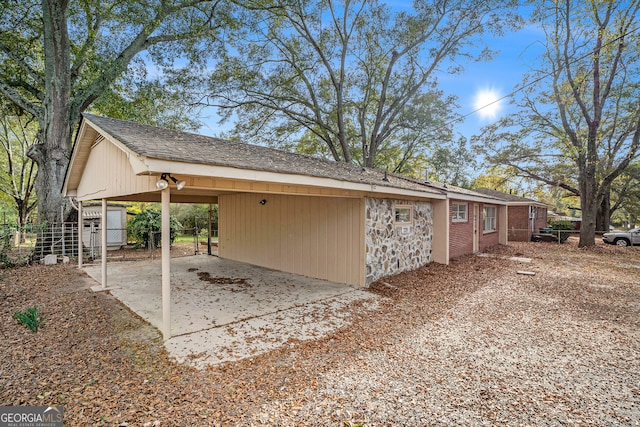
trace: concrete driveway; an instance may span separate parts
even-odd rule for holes
[[[206,255],[196,255],[171,259],[172,338],[164,344],[177,361],[198,367],[236,360],[266,352],[283,345],[290,345],[291,340],[306,340],[319,338],[348,323],[352,308],[358,302],[358,310],[371,310],[376,308],[379,297],[365,289],[281,272]],[[110,293],[159,330],[162,324],[161,271],[160,259],[130,262],[109,262],[108,267],[108,281]],[[96,280],[100,280],[100,265],[87,265],[84,270]]]

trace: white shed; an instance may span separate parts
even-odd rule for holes
[[[126,219],[126,205],[107,204],[107,250],[116,250],[126,246],[127,242]],[[101,248],[101,241],[102,209],[100,204],[90,204],[84,206],[82,211],[83,221],[83,229],[82,236],[83,246],[89,248]]]

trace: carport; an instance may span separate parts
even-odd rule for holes
[[[144,201],[161,203],[162,216],[161,299],[162,315],[161,330],[166,341],[178,331],[172,330],[171,309],[171,262],[169,254],[169,203],[219,203],[219,257],[346,285],[365,286],[378,276],[412,268],[433,261],[448,264],[448,225],[449,211],[446,191],[431,185],[351,164],[339,163],[237,142],[227,141],[119,120],[83,114],[63,188],[63,195],[76,199],[80,212],[84,201],[101,200],[104,218],[108,201]],[[364,242],[368,229],[377,230],[376,251],[389,256],[386,238],[389,223],[396,238],[394,254],[401,238],[409,250],[402,262],[400,257],[385,259],[377,265],[370,264],[371,258],[380,261],[370,250],[370,242]],[[106,226],[102,231],[101,289],[107,289]],[[395,205],[411,214],[406,217],[410,223],[394,224]],[[366,218],[372,208],[378,209],[375,221]],[[413,234],[414,229],[426,234]]]
[[[195,255],[173,259],[171,268],[172,298],[171,338],[164,343],[167,349],[178,361],[197,366],[235,360],[255,355],[282,345],[292,340],[304,340],[318,338],[344,325],[349,319],[356,303],[362,303],[359,309],[374,308],[377,300],[377,295],[359,287],[324,281],[205,255]],[[110,265],[110,274],[120,284],[110,288],[110,293],[136,313],[158,329],[162,329],[162,293],[157,285],[161,278],[160,259],[149,261],[120,262]],[[84,270],[97,281],[101,278],[101,265],[85,265]]]

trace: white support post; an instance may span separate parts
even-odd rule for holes
[[[83,208],[82,201],[78,201],[78,237],[77,235],[78,243],[78,268],[82,268],[83,264],[83,244],[82,240],[83,228]]]
[[[208,252],[207,250],[208,255],[212,255],[212,251],[211,247],[212,243],[212,205],[210,202],[208,212],[208,235],[207,239],[208,247]]]
[[[170,271],[170,187],[161,191],[161,216],[162,220],[161,241],[162,283],[162,302],[163,328],[162,332],[165,342],[171,338],[171,294]]]
[[[102,281],[102,288],[105,289],[107,288],[107,199],[102,199],[102,205],[101,228],[101,259],[102,275],[101,273]]]

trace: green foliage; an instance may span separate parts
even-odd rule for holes
[[[184,234],[194,235],[197,221],[198,234],[206,232],[207,228],[209,204],[178,204],[176,205],[172,205],[172,213],[182,225]],[[217,231],[218,225],[218,205],[212,205],[212,229]]]
[[[37,142],[37,123],[26,115],[16,112],[14,108],[0,100],[0,193],[4,201],[13,206],[9,216],[21,226],[25,226],[36,205],[36,199],[34,187],[37,170],[36,164],[27,155],[28,150]]]
[[[398,12],[385,3],[375,1],[329,2],[314,0],[303,2],[274,1],[266,3],[251,0],[241,3],[248,8],[242,20],[247,25],[230,36],[227,54],[211,75],[208,90],[226,117],[241,116],[234,133],[244,139],[296,150],[310,154],[414,176],[423,176],[427,163],[448,161],[448,152],[457,160],[466,155],[456,152],[459,147],[448,124],[455,119],[455,100],[438,90],[436,78],[439,69],[452,74],[461,72],[460,60],[487,60],[492,52],[483,42],[482,35],[500,33],[505,26],[517,26],[521,22],[514,9],[516,2],[480,2],[464,0],[453,2],[431,0],[413,3],[414,7]],[[462,183],[464,179],[455,171],[443,179]],[[440,172],[439,165],[429,166],[430,173]],[[465,163],[447,162],[446,167]]]
[[[153,242],[154,247],[159,247],[161,242],[161,236],[162,220],[161,211],[156,209],[148,209],[139,213],[131,220],[127,223],[127,233],[135,240],[137,245],[141,247],[149,247],[150,242]],[[182,225],[174,216],[170,216],[170,240],[172,244],[177,234],[181,231]],[[149,240],[151,235],[154,240]]]
[[[15,264],[9,256],[12,250],[11,239],[11,233],[8,232],[1,237],[0,246],[0,268],[11,268],[15,266]]]
[[[553,234],[559,237],[559,242],[563,243],[567,240],[572,233],[566,232],[561,232],[561,230],[575,230],[575,223],[571,221],[565,220],[549,220],[548,225],[555,231]]]
[[[28,328],[33,332],[37,332],[41,324],[43,319],[40,311],[37,306],[27,307],[24,311],[19,311],[15,312],[13,316],[19,323],[24,325]]]

